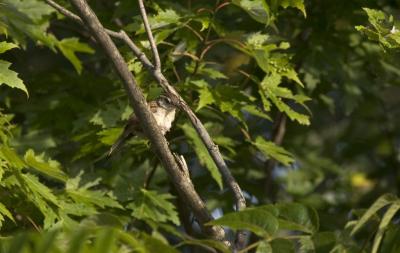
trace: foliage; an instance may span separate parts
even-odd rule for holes
[[[252,232],[247,247],[240,252],[394,252],[400,251],[398,218],[400,182],[399,166],[400,82],[398,3],[391,1],[240,0],[224,1],[159,0],[145,2],[150,22],[160,54],[164,74],[198,115],[222,153],[233,175],[243,190],[249,207],[238,212],[232,212],[233,199],[207,150],[183,113],[179,113],[173,128],[167,135],[171,150],[185,157],[196,189],[216,219],[208,223],[225,227],[227,232],[246,230]],[[0,0],[0,234],[0,252],[201,252],[212,248],[222,252],[231,252],[223,243],[203,238],[197,222],[170,182],[148,142],[143,137],[134,137],[120,151],[107,160],[104,155],[119,135],[132,110],[110,61],[87,30],[58,13],[42,0]],[[117,31],[123,28],[151,60],[150,48],[136,1],[88,1],[104,27]],[[162,91],[143,66],[120,41],[115,41],[148,100],[158,96]],[[67,0],[58,3],[74,12]]]

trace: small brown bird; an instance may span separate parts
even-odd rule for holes
[[[175,118],[176,111],[176,107],[172,104],[171,100],[167,96],[161,95],[158,99],[148,102],[148,106],[161,130],[164,136],[170,129]],[[124,142],[130,138],[136,135],[143,135],[139,120],[136,115],[132,114],[127,123],[122,133],[117,140],[111,147],[107,155],[110,156],[116,150],[121,147]]]

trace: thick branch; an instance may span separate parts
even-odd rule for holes
[[[144,5],[142,0],[138,0],[143,22],[146,29],[147,36],[151,46],[155,62],[152,73],[155,78],[158,82],[169,95],[178,107],[186,113],[190,120],[206,147],[214,161],[226,183],[233,192],[236,202],[236,208],[239,210],[246,207],[246,202],[239,185],[233,177],[220,152],[217,145],[212,140],[204,126],[191,109],[179,94],[168,82],[164,75],[162,74],[160,66],[160,59],[156,45],[149,23]],[[246,235],[247,236],[245,231],[238,231],[236,238],[236,243],[235,248],[240,249],[245,246]],[[204,41],[206,41],[210,33],[210,28]],[[196,69],[198,66],[198,62],[196,62]],[[208,50],[204,50],[205,53]]]
[[[112,37],[119,39],[125,42],[135,55],[151,73],[157,81],[170,96],[171,94],[175,102],[180,108],[183,111],[187,114],[192,123],[202,140],[220,171],[225,181],[225,182],[234,193],[236,201],[236,205],[239,210],[246,207],[246,202],[239,186],[231,174],[217,147],[213,142],[207,131],[202,123],[183,99],[169,83],[165,77],[161,72],[156,70],[154,66],[147,57],[134,43],[124,31],[116,32],[111,30],[105,29],[105,32]],[[82,25],[82,21],[78,16],[55,3],[51,0],[46,0],[47,3],[55,8],[61,13]]]
[[[170,84],[160,70],[157,70],[144,53],[135,44],[124,31],[116,32],[111,30],[105,29],[105,32],[112,37],[119,39],[125,42],[135,55],[149,71],[163,88],[170,96],[181,110],[185,112],[189,118],[192,124],[201,138],[207,149],[217,166],[225,182],[231,190],[233,192],[236,203],[236,208],[240,210],[246,207],[246,202],[239,185],[234,178],[222,157],[216,144],[212,140],[204,126],[184,100]],[[76,19],[76,15],[55,3],[51,0],[46,0],[47,3],[52,6],[66,16],[79,23],[82,24],[82,20],[80,18]]]
[[[101,24],[97,17],[87,4],[85,0],[71,0],[71,2],[79,12],[82,21],[87,26],[112,62],[117,72],[124,84],[126,91],[134,110],[142,125],[146,135],[149,139],[156,152],[157,156],[161,159],[163,166],[166,170],[175,186],[181,196],[191,208],[195,216],[202,225],[212,219],[203,202],[196,192],[192,183],[184,171],[181,170],[169,148],[166,139],[162,134],[152,114],[149,110],[144,97],[137,85],[133,75],[129,70],[126,63],[104,28]],[[220,240],[224,240],[225,235],[223,229],[217,226],[211,227],[206,226],[202,228],[214,238]]]

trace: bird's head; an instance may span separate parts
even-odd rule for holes
[[[175,105],[173,104],[170,98],[164,95],[161,95],[157,100],[157,102],[158,106],[159,106],[169,111],[171,111],[176,109]]]

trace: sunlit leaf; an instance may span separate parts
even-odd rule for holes
[[[25,153],[24,159],[27,165],[48,176],[62,181],[66,181],[68,177],[62,170],[59,163],[55,161],[50,159],[47,161],[43,160],[43,155],[35,155],[34,151],[31,149]]]
[[[179,218],[174,205],[169,201],[175,197],[169,194],[161,194],[157,192],[144,189],[141,189],[140,193],[137,194],[134,201],[126,207],[133,211],[132,214],[135,218],[140,219],[147,219],[151,220],[155,222],[165,222],[170,221],[179,226]]]
[[[58,42],[57,45],[58,48],[62,53],[73,65],[76,71],[80,74],[82,71],[82,64],[78,57],[77,58],[76,53],[86,53],[93,54],[94,52],[95,51],[86,44],[81,42],[76,38],[67,38]]]
[[[283,147],[278,146],[274,143],[270,141],[266,141],[263,137],[259,136],[258,136],[253,144],[254,145],[263,153],[266,157],[274,159],[280,162],[286,166],[288,166],[295,161],[292,154],[284,149]]]
[[[14,72],[8,68],[12,65],[8,62],[3,60],[0,60],[0,87],[3,83],[4,84],[12,88],[16,88],[21,90],[25,92],[27,96],[29,95],[26,87],[23,81],[18,77],[18,73]]]
[[[220,218],[207,223],[210,225],[216,225],[227,226],[234,229],[241,230],[249,230],[260,236],[271,236],[277,231],[279,226],[278,219],[272,214],[265,209],[257,208],[249,208],[239,212],[231,213],[226,214]]]
[[[351,233],[353,235],[363,226],[364,226],[371,217],[378,211],[382,208],[398,200],[397,197],[391,194],[385,194],[375,201],[373,204],[364,214],[358,221],[352,230]]]
[[[209,153],[207,149],[201,140],[198,136],[195,130],[190,125],[186,123],[186,124],[180,126],[189,140],[192,144],[192,146],[201,164],[206,167],[209,171],[212,177],[216,182],[221,189],[222,189],[222,178],[220,173]]]

